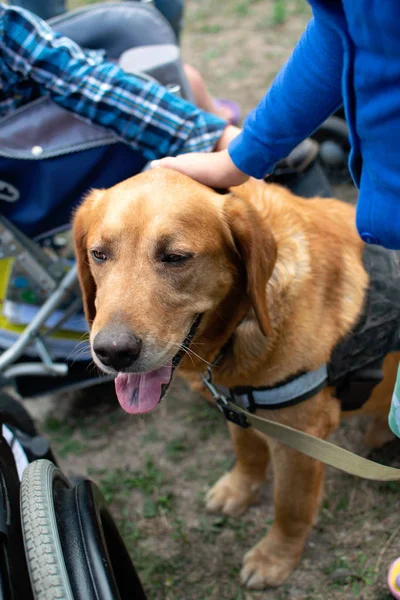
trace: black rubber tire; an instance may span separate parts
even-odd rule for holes
[[[20,517],[20,483],[15,463],[15,459],[10,447],[4,438],[0,435],[0,566],[0,599],[5,600],[33,600],[29,575],[25,557]]]
[[[55,484],[65,488],[70,488],[69,482],[55,465],[47,460],[36,460],[25,469],[21,485],[21,518],[24,543],[32,589],[35,600],[74,600],[64,559],[59,535],[53,498]]]
[[[327,119],[312,135],[311,137],[320,143],[326,140],[332,140],[336,142],[344,149],[348,150],[350,149],[349,136],[349,132],[347,124],[345,120],[336,116],[332,116]]]
[[[20,402],[5,392],[0,392],[0,422],[5,424],[14,426],[24,433],[30,436],[37,436],[37,431],[34,422],[26,409]]]
[[[0,392],[0,425],[3,424],[9,427],[16,436],[23,448],[29,462],[40,458],[44,458],[54,462],[57,466],[57,461],[50,447],[47,439],[39,435],[36,427],[28,411],[22,403],[5,392]],[[29,436],[27,440],[23,440],[25,436]],[[37,442],[33,445],[32,446],[32,442]]]
[[[48,460],[36,460],[25,469],[21,485],[21,520],[25,551],[34,600],[147,600],[142,585],[102,494],[93,482],[85,480],[73,487],[56,466]]]

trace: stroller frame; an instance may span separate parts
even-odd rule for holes
[[[19,375],[41,375],[66,376],[68,372],[68,364],[53,361],[47,348],[45,338],[41,331],[48,319],[67,297],[70,296],[70,305],[56,324],[46,331],[46,336],[59,328],[67,318],[81,307],[81,303],[76,265],[75,264],[65,276],[61,260],[52,262],[39,246],[16,228],[4,217],[0,215],[0,259],[15,257],[30,275],[32,279],[46,291],[49,295],[37,314],[16,341],[0,357],[0,373],[4,378],[9,379]],[[13,363],[23,355],[25,349],[33,343],[42,362],[23,362],[13,366]]]

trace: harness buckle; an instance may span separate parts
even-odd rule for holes
[[[227,420],[243,428],[247,428],[251,427],[251,426],[245,414],[237,411],[222,403],[217,400],[217,405],[219,409],[224,415]]]
[[[212,375],[211,368],[208,366],[206,372],[201,373],[201,376],[203,383],[211,394],[218,408],[224,415],[227,420],[243,428],[248,428],[251,426],[245,414],[234,409],[230,405],[226,396],[220,392],[212,382]]]
[[[212,381],[212,375],[211,368],[212,367],[208,366],[205,372],[201,372],[201,377],[204,384],[212,396],[214,400],[218,403],[220,401],[227,406],[227,400],[225,396],[219,392],[219,391],[215,386]]]

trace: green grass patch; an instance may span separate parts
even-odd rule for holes
[[[200,440],[205,441],[214,436],[219,427],[225,427],[224,418],[215,406],[213,406],[206,402],[203,402],[190,407],[188,414],[185,419],[185,422],[193,426],[199,433]]]
[[[57,455],[64,459],[70,455],[82,455],[88,448],[87,444],[74,436],[74,432],[71,426],[68,422],[57,419],[53,417],[49,417],[45,422],[44,426],[44,430],[50,439]]]
[[[400,482],[385,482],[379,484],[379,490],[383,492],[389,492],[393,494],[399,495],[400,493]]]
[[[183,459],[185,454],[189,451],[190,447],[189,442],[185,436],[173,439],[167,443],[166,450],[167,457],[171,459],[178,460]]]
[[[325,570],[326,574],[331,575],[337,572],[343,571],[343,576],[338,578],[331,586],[333,588],[348,586],[354,596],[358,598],[360,595],[362,586],[369,586],[374,584],[376,574],[374,569],[369,566],[367,554],[359,553],[354,559],[350,560],[345,556],[335,557],[331,563]]]
[[[249,14],[251,6],[251,0],[242,0],[240,1],[235,3],[234,8],[234,13],[239,17],[245,17]]]
[[[348,494],[344,494],[346,495],[341,496],[336,504],[334,509],[336,513],[347,509],[349,504],[349,498]]]
[[[211,48],[207,48],[204,52],[204,58],[207,62],[219,58],[224,54],[226,50],[226,46],[218,46]]]
[[[119,495],[125,495],[134,490],[141,491],[146,497],[158,492],[164,481],[163,473],[157,468],[150,457],[147,457],[143,470],[139,471],[132,471],[128,469],[92,470],[91,474],[99,476],[99,484],[102,492],[107,502],[111,503]]]
[[[182,576],[182,567],[185,563],[185,556],[178,555],[168,558],[163,557],[158,554],[144,550],[142,546],[134,549],[132,553],[136,570],[140,574],[140,578],[149,598],[163,598],[167,589],[173,589],[177,584]],[[170,598],[175,600],[174,595]],[[159,593],[163,594],[161,597]]]
[[[173,522],[173,526],[171,536],[174,540],[180,543],[189,544],[189,537],[185,520],[181,517],[176,517]]]
[[[146,519],[150,519],[162,514],[168,514],[174,511],[174,498],[172,493],[165,489],[166,482],[162,473],[154,463],[150,457],[147,457],[144,469],[140,471],[132,471],[128,469],[92,470],[91,474],[96,476],[100,488],[106,500],[109,504],[123,500],[133,491],[137,491],[144,495],[144,503],[142,512],[140,516]]]
[[[200,473],[198,468],[192,465],[188,467],[184,470],[183,477],[186,481],[192,482],[190,481],[195,481],[202,477],[202,474]]]
[[[287,9],[285,4],[285,0],[275,0],[274,3],[273,8],[272,23],[276,25],[279,25],[285,22],[287,15]]]
[[[200,33],[209,34],[216,34],[221,32],[222,28],[221,24],[215,23],[205,23],[201,25],[200,26],[198,30]]]
[[[160,441],[160,438],[158,430],[156,427],[150,427],[142,437],[142,442],[145,444],[154,443]]]

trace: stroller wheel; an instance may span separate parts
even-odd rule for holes
[[[101,493],[95,484],[88,480],[79,481],[74,488],[54,464],[46,460],[36,460],[25,469],[21,486],[21,517],[26,556],[35,600],[99,600],[146,600],[145,594],[125,546]]]
[[[33,593],[35,600],[54,600],[61,598],[68,600],[74,600],[64,559],[59,536],[53,497],[53,487],[69,488],[69,483],[58,468],[48,460],[39,460],[30,464],[25,470],[21,485],[21,518],[25,550]]]

